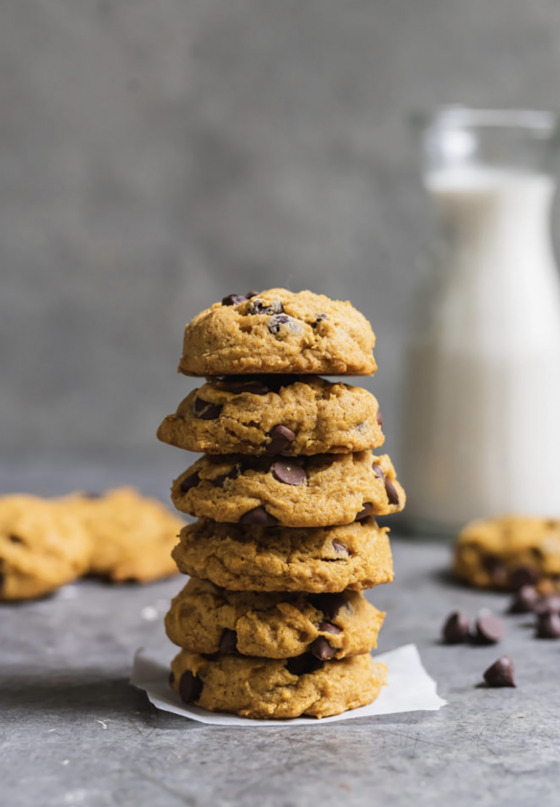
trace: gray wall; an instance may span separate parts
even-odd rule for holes
[[[130,456],[157,462],[169,449],[156,443],[154,429],[191,386],[175,373],[184,321],[229,291],[278,285],[319,290],[335,297],[350,298],[369,316],[378,335],[379,372],[371,386],[382,402],[391,454],[397,447],[402,349],[418,263],[430,235],[406,119],[411,110],[457,101],[483,105],[560,106],[560,2],[553,0],[148,0],[2,0],[0,7],[0,248],[1,254],[0,345],[1,355],[0,430],[5,457]]]

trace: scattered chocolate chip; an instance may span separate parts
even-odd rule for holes
[[[241,516],[239,523],[243,525],[248,525],[271,526],[275,525],[279,522],[275,517],[268,513],[263,506],[258,506],[248,511]]]
[[[170,671],[169,674],[168,679],[170,687],[171,686],[173,685],[175,678],[173,671]]]
[[[183,493],[186,493],[192,488],[199,484],[200,478],[198,472],[194,472],[184,479],[181,483],[180,488]]]
[[[507,586],[508,576],[506,568],[501,560],[497,557],[493,555],[486,555],[483,559],[482,563],[489,576],[492,584],[501,587]]]
[[[255,291],[250,291],[245,294],[230,294],[224,297],[221,302],[223,306],[237,305],[247,301],[259,293]]]
[[[281,314],[285,311],[280,300],[276,300],[268,304],[259,299],[255,299],[248,305],[248,313],[254,315],[261,314],[272,315]]]
[[[314,594],[307,596],[308,602],[324,614],[330,620],[334,619],[343,607],[350,610],[350,606],[345,596],[339,593],[328,593],[324,594]]]
[[[317,658],[323,661],[333,658],[336,654],[336,648],[333,648],[325,637],[319,636],[313,641],[309,647],[309,651]]]
[[[236,631],[227,628],[223,631],[220,642],[219,653],[222,655],[238,655],[237,646],[237,635]]]
[[[219,382],[230,392],[236,394],[249,393],[259,395],[267,394],[270,390],[266,383],[259,378],[258,376],[253,378],[244,378],[241,376],[233,376],[231,377],[226,377]]]
[[[379,426],[380,426],[382,429],[384,424],[383,417],[380,410],[378,410],[376,415],[376,419]]]
[[[537,600],[532,610],[534,610],[538,615],[546,613],[560,613],[560,595],[548,595]]]
[[[372,514],[374,510],[373,503],[369,502],[365,502],[362,509],[356,516],[354,521],[359,521],[366,518]]]
[[[537,638],[552,639],[556,639],[560,638],[560,616],[558,613],[551,611],[546,612],[538,615],[537,627],[536,634]]]
[[[279,314],[271,317],[268,327],[270,333],[274,334],[278,334],[282,325],[289,323],[291,319],[288,315],[284,314]]]
[[[347,547],[341,543],[333,539],[332,544],[333,547],[337,553],[345,556],[348,557],[350,553]]]
[[[187,670],[181,676],[179,687],[179,693],[182,700],[186,703],[196,702],[200,695],[203,687],[202,681]]]
[[[389,479],[385,479],[385,488],[388,498],[389,504],[394,505],[399,505],[399,495],[397,490],[394,484]]]
[[[9,539],[12,543],[20,544],[24,544],[25,542],[23,538],[14,534],[10,534],[9,537],[8,535]]]
[[[470,619],[462,612],[457,611],[450,614],[443,626],[442,631],[442,637],[444,642],[448,644],[458,644],[466,641],[469,635],[470,629]]]
[[[298,676],[316,671],[322,667],[323,661],[315,656],[310,651],[299,656],[288,659],[286,666],[286,669],[292,674]]]
[[[521,589],[524,586],[537,584],[540,576],[539,570],[533,566],[525,565],[517,568],[509,575],[509,584],[514,591]]]
[[[196,417],[203,420],[214,420],[219,417],[223,408],[223,404],[217,404],[205,401],[197,396],[194,402],[193,410]]]
[[[480,613],[475,622],[475,632],[473,639],[482,644],[493,644],[498,642],[503,638],[505,631],[503,622],[500,618],[488,611]]]
[[[376,463],[375,462],[372,466],[375,476],[381,479],[384,479],[384,474],[382,469],[380,465]]]
[[[307,480],[307,474],[303,468],[290,460],[279,459],[274,462],[271,467],[272,474],[277,481],[292,486],[298,486],[304,484]]]
[[[534,610],[539,598],[537,591],[533,586],[525,585],[516,591],[511,601],[508,612],[513,614],[526,613],[531,612]]]
[[[507,656],[502,656],[484,672],[483,676],[485,681],[489,687],[516,687],[514,679],[514,669],[512,660]]]
[[[271,455],[279,454],[287,450],[295,439],[297,435],[292,430],[282,424],[278,424],[271,429],[269,433],[271,440],[266,449],[266,454]]]
[[[332,634],[338,634],[342,633],[342,629],[330,622],[324,621],[319,624],[318,628],[319,632],[324,632]]]

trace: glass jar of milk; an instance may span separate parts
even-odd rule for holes
[[[439,226],[437,271],[425,289],[425,303],[409,345],[406,413],[401,474],[408,493],[407,514],[412,527],[450,535],[471,519],[508,513],[560,517],[560,282],[551,244],[550,211],[556,183],[551,172],[558,139],[557,116],[548,112],[474,110],[451,107],[424,120],[421,129],[424,158],[424,185],[434,204]]]

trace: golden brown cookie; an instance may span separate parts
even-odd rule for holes
[[[182,357],[178,368],[183,374],[209,376],[239,374],[292,373],[339,375],[343,374],[366,375],[375,373],[376,366],[372,353],[375,341],[374,334],[366,318],[348,302],[334,301],[325,296],[306,291],[296,293],[279,288],[257,293],[253,292],[243,295],[230,295],[199,314],[185,327]]]
[[[377,401],[366,389],[341,383],[331,383],[318,377],[270,376],[230,376],[204,384],[201,388],[193,391],[180,404],[175,414],[167,416],[158,429],[157,436],[162,441],[187,450],[212,454],[285,455],[311,455],[323,453],[350,453],[379,447],[383,442],[382,421]]]
[[[172,662],[171,685],[184,701],[212,711],[235,713],[244,717],[263,719],[284,719],[306,715],[321,718],[365,705],[375,700],[386,681],[387,669],[383,663],[374,662],[369,654],[354,656],[349,658],[322,662],[309,653],[292,659],[276,660],[236,656],[224,656],[211,660],[182,650]]]
[[[476,587],[489,587],[501,589],[516,589],[525,584],[560,579],[560,520],[556,520],[510,515],[472,522],[461,531],[456,543],[453,567],[457,576]]]
[[[177,570],[170,554],[177,541],[177,537],[185,522],[156,499],[140,495],[134,488],[122,487],[107,492],[99,497],[76,495],[60,502],[71,508],[91,538],[91,555],[88,572],[106,577],[114,581],[136,580],[144,582],[175,574]]]
[[[265,528],[257,526],[246,527],[203,520],[184,528],[180,535],[180,542],[173,552],[173,556],[181,572],[209,580],[215,584],[234,591],[270,591],[339,592],[349,588],[358,590],[389,582],[393,579],[392,557],[386,528],[379,528],[372,518],[344,526],[309,529],[293,529],[282,527]]]
[[[309,652],[322,660],[347,657],[368,652],[376,643],[384,615],[366,600],[361,593],[349,590],[338,594],[307,594],[296,592],[235,592],[218,587],[206,580],[192,578],[174,599],[165,620],[167,634],[171,641],[187,651],[202,654],[240,655],[273,658],[289,658]]]
[[[24,494],[0,496],[0,600],[20,600],[38,597],[50,593],[58,587],[74,580],[87,571],[91,552],[90,539],[80,522],[70,510],[61,507],[55,502]]]
[[[223,522],[271,526],[277,524],[292,527],[313,527],[346,524],[369,515],[385,515],[402,510],[405,502],[404,491],[396,479],[395,471],[388,455],[377,457],[368,451],[353,454],[323,455],[296,458],[250,457],[239,455],[215,456],[206,454],[173,482],[171,497],[177,509],[195,516]]]

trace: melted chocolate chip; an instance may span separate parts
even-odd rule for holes
[[[512,660],[507,656],[503,656],[491,665],[483,674],[484,679],[488,686],[493,687],[515,687],[514,676],[514,669]]]
[[[194,403],[193,410],[196,417],[203,420],[214,420],[218,418],[222,412],[223,406],[222,404],[217,404],[205,401],[202,398],[196,397]]]
[[[508,611],[513,614],[532,612],[537,604],[539,598],[536,590],[533,586],[525,585],[515,593],[510,604]]]
[[[383,417],[380,410],[378,410],[376,415],[376,419],[378,424],[382,429],[383,427]]]
[[[237,636],[236,631],[227,628],[223,631],[220,642],[219,653],[222,655],[238,655],[237,646]]]
[[[470,622],[467,616],[463,613],[458,611],[450,614],[443,626],[442,631],[442,637],[444,642],[448,644],[457,644],[466,641],[469,635],[470,629]]]
[[[350,611],[351,608],[345,596],[339,593],[328,593],[324,594],[307,595],[308,602],[324,614],[330,620],[334,619],[343,607]]]
[[[339,554],[348,557],[350,553],[347,547],[341,543],[333,539],[332,544],[334,550]]]
[[[256,291],[250,291],[245,294],[230,294],[224,297],[221,302],[223,306],[237,305],[247,301],[259,293]]]
[[[266,448],[266,454],[271,455],[279,454],[287,450],[295,439],[296,435],[292,430],[282,424],[278,424],[269,431],[270,442]]]
[[[474,640],[482,644],[493,644],[499,642],[503,637],[505,632],[504,625],[501,619],[490,612],[482,612],[478,617],[475,624],[475,631]]]
[[[214,478],[212,481],[213,484],[218,487],[223,487],[226,480],[231,479],[236,479],[240,474],[240,469],[238,465],[235,465],[230,471],[219,476]]]
[[[298,676],[316,671],[322,667],[323,661],[316,657],[310,652],[288,659],[286,665],[286,669],[292,674]]]
[[[373,503],[369,502],[363,503],[363,508],[356,516],[354,521],[359,521],[364,519],[371,515],[374,510]]]
[[[518,590],[527,585],[533,585],[538,582],[540,575],[539,570],[535,567],[527,565],[524,565],[517,568],[510,574],[509,581],[510,586],[514,591]]]
[[[278,519],[268,513],[263,506],[259,506],[254,508],[243,514],[239,520],[239,524],[246,525],[272,526],[278,524]]]
[[[203,687],[203,682],[189,671],[185,671],[181,677],[179,687],[179,693],[182,700],[186,703],[196,702],[200,695]]]
[[[254,299],[249,305],[247,310],[249,314],[255,315],[259,314],[274,315],[281,314],[285,311],[280,300],[276,300],[268,304],[263,302],[261,299]]]
[[[198,472],[194,472],[184,479],[181,483],[180,488],[183,493],[186,493],[192,488],[199,484],[200,478]]]
[[[385,488],[388,498],[389,504],[394,505],[399,505],[399,495],[397,490],[394,484],[389,479],[385,479]]]
[[[324,621],[319,624],[318,628],[319,632],[324,632],[329,633],[334,635],[342,633],[342,629],[332,623],[327,621]]]
[[[560,638],[560,615],[557,613],[552,611],[548,611],[539,615],[538,614],[537,629],[536,634],[537,638],[552,639],[556,639]]]
[[[279,333],[281,326],[290,323],[291,319],[288,315],[284,314],[279,314],[271,317],[270,321],[268,325],[268,329],[271,333],[275,335]]]
[[[372,466],[375,476],[383,480],[384,478],[384,474],[382,469],[380,465],[376,463],[375,462]]]
[[[275,461],[271,467],[273,477],[280,482],[292,486],[298,486],[307,482],[307,475],[304,469],[300,466],[289,460],[280,459]]]
[[[325,637],[319,636],[313,641],[309,647],[309,652],[318,659],[324,661],[334,657],[337,651],[333,648]]]

